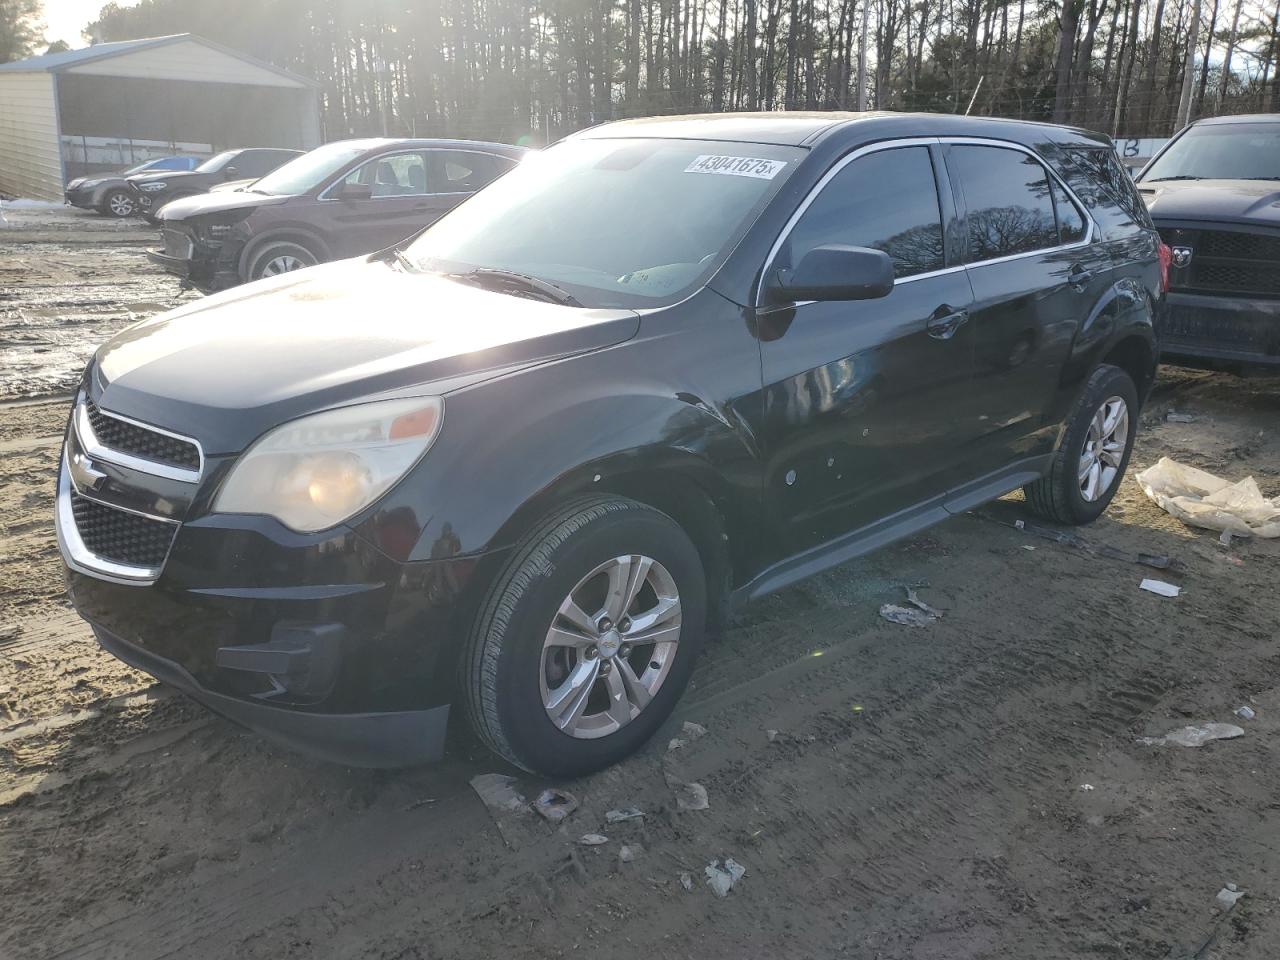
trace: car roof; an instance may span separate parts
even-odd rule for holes
[[[1280,113],[1273,113],[1269,114],[1257,114],[1227,115],[1202,119],[1195,122],[1193,126],[1226,124],[1233,123],[1280,123]]]
[[[1043,141],[1111,144],[1105,136],[1086,130],[1036,122],[944,114],[888,112],[820,112],[780,111],[772,112],[705,114],[623,120],[604,124],[574,134],[571,138],[661,138],[734,141],[790,146],[812,146],[832,137],[870,141],[894,137],[961,136],[984,136],[1030,144]]]
[[[325,146],[340,143],[368,151],[392,148],[433,148],[478,149],[515,156],[528,152],[528,148],[494,142],[440,138],[357,138],[348,140],[332,141]]]

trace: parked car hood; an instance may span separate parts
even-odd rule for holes
[[[70,190],[83,187],[95,189],[108,184],[125,184],[125,178],[117,173],[105,173],[101,174],[92,174],[74,179],[67,184],[66,189]]]
[[[608,347],[634,337],[640,321],[635,311],[574,308],[486,291],[430,274],[414,274],[374,258],[357,258],[264,280],[205,298],[126,329],[97,350],[94,365],[95,394],[103,408],[197,437],[210,455],[238,452],[272,426],[317,410],[383,396],[443,394],[465,385],[528,365]]]
[[[222,191],[214,193],[206,193],[178,199],[165,204],[160,213],[161,219],[166,222],[181,221],[211,213],[273,205],[283,203],[287,197],[253,193],[249,192]]]
[[[1198,220],[1273,225],[1280,225],[1280,181],[1211,179],[1207,180],[1142,182],[1137,186],[1155,220]]]
[[[189,171],[161,171],[149,172],[133,175],[128,178],[129,183],[138,184],[159,181],[169,181],[193,179],[197,181],[204,180],[214,175],[210,173],[193,170]]]

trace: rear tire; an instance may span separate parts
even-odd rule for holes
[[[139,210],[137,199],[130,191],[123,189],[113,189],[106,194],[99,209],[104,215],[120,219],[128,218],[135,215]]]
[[[252,281],[312,266],[319,262],[319,258],[307,248],[297,243],[289,241],[267,242],[262,249],[255,253],[247,272],[247,280]]]
[[[1068,525],[1078,525],[1091,522],[1103,513],[1119,488],[1132,452],[1140,406],[1135,385],[1128,373],[1115,366],[1103,364],[1093,372],[1067,424],[1064,436],[1047,475],[1023,488],[1027,504],[1034,513],[1046,519]]]
[[[477,617],[460,662],[462,691],[472,729],[491,750],[521,768],[550,777],[575,777],[616,763],[647,741],[669,715],[685,687],[702,644],[706,620],[706,582],[700,556],[687,535],[671,518],[645,505],[621,497],[580,498],[549,515],[525,537],[491,587]]]

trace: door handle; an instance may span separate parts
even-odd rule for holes
[[[939,308],[927,323],[927,331],[930,337],[940,340],[950,340],[969,318],[967,311],[950,311],[949,307],[944,307]]]
[[[1077,292],[1083,292],[1087,284],[1094,276],[1094,271],[1085,268],[1075,264],[1071,269],[1068,275],[1067,280],[1068,284]]]

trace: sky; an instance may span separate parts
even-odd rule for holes
[[[83,47],[86,43],[80,32],[86,24],[97,18],[97,13],[108,0],[44,0],[44,18],[47,26],[46,39],[50,42],[60,39],[64,40],[74,48]],[[138,0],[116,0],[122,6],[131,6]]]

